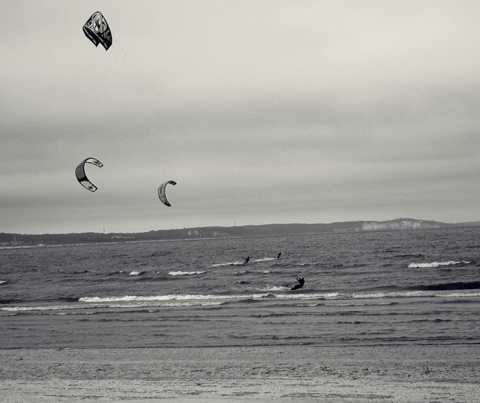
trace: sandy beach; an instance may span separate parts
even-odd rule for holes
[[[149,402],[157,401],[168,402],[246,402],[252,400],[258,402],[284,401],[307,402],[471,402],[480,401],[480,388],[479,349],[475,346],[428,346],[315,347],[301,346],[145,349],[17,349],[0,351],[2,365],[0,369],[0,401],[5,402],[88,402],[92,401]]]

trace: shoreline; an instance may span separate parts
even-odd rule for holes
[[[244,347],[136,348],[80,349],[69,348],[55,349],[23,349],[0,350],[0,400],[5,403],[30,402],[91,402],[95,401],[128,402],[193,402],[198,401],[221,402],[302,402],[325,401],[334,403],[347,402],[419,402],[432,401],[475,402],[480,393],[479,348],[475,345],[437,345],[353,346],[322,347],[297,345],[293,346]]]

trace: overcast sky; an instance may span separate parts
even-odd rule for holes
[[[469,1],[215,0],[128,1],[4,0],[0,6],[0,209],[0,232],[34,233],[93,232],[131,232],[213,225],[225,226],[274,223],[323,223],[354,220],[384,220],[405,217],[452,222],[480,220],[480,1]],[[102,11],[112,30],[113,46],[107,51],[92,44],[82,32],[82,26],[96,10]],[[99,189],[93,194],[76,182],[74,168],[86,157],[97,157],[105,167],[86,166],[88,177]],[[174,179],[178,185],[166,187],[172,207],[165,207],[156,196],[159,184]]]

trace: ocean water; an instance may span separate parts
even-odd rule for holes
[[[480,227],[448,229],[343,233],[279,237],[212,239],[0,249],[0,348],[40,348],[177,347],[290,345],[336,346],[340,345],[457,344],[478,344],[480,337]],[[305,287],[292,291],[296,274],[305,278]],[[241,264],[248,255],[250,259],[247,265]]]

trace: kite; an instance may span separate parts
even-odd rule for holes
[[[94,158],[90,157],[85,159],[76,167],[75,174],[78,181],[81,185],[92,192],[96,192],[97,188],[94,184],[90,182],[86,175],[85,170],[85,163],[89,163],[101,168],[103,165],[100,161]]]
[[[97,10],[87,21],[83,27],[83,31],[87,38],[97,47],[100,42],[107,51],[111,45],[113,41],[111,31],[107,22],[103,15]]]
[[[168,184],[175,185],[176,185],[176,182],[172,180],[170,180],[160,185],[160,186],[158,189],[158,195],[160,199],[166,206],[170,207],[171,205],[167,199],[165,189]]]

